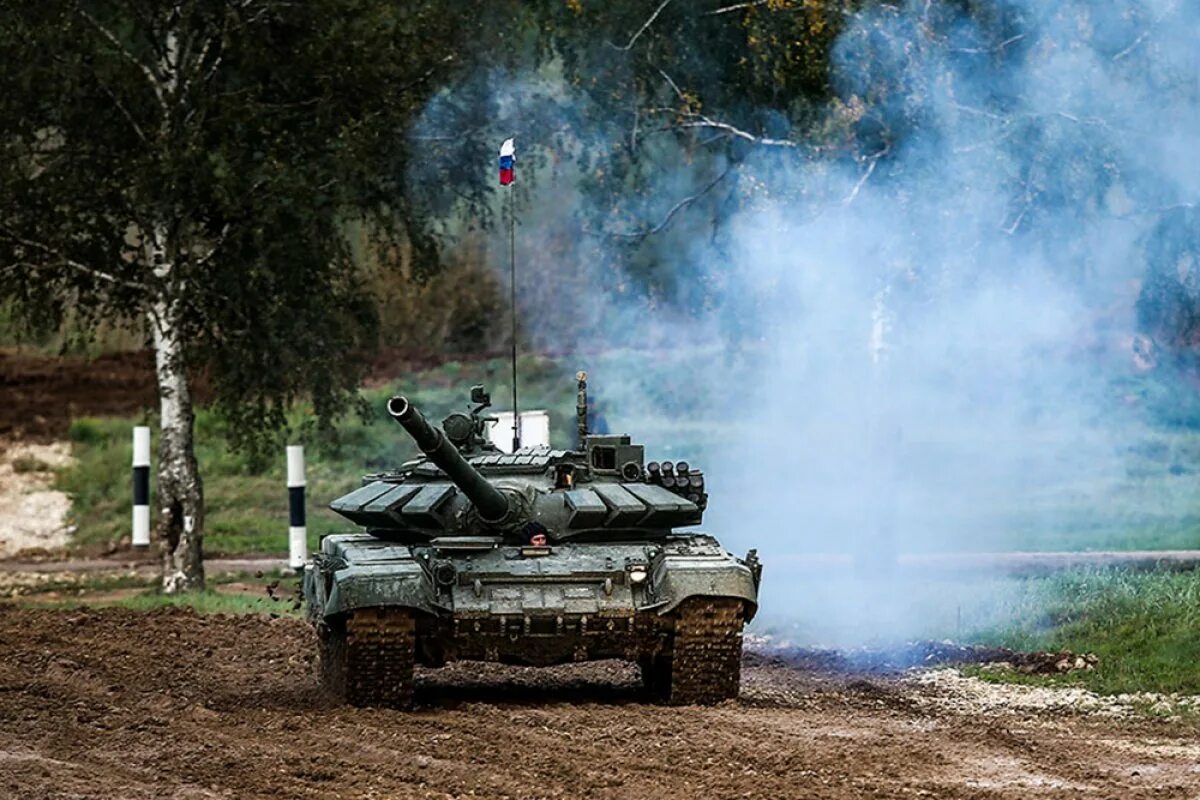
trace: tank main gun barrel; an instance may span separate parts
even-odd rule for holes
[[[387,403],[388,413],[406,430],[429,460],[447,474],[450,479],[474,504],[482,520],[489,523],[500,523],[508,516],[510,509],[508,498],[487,481],[475,468],[470,465],[440,429],[432,427],[423,416],[404,396],[394,396]]]

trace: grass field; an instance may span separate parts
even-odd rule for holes
[[[998,626],[973,632],[972,640],[1024,650],[1091,652],[1100,657],[1100,666],[1093,672],[1072,673],[1063,677],[1024,679],[1038,682],[1078,684],[1104,694],[1144,691],[1200,694],[1200,572],[1131,573],[1118,570],[1077,571],[1026,582],[1011,615]],[[1003,680],[1022,680],[1019,676],[1003,675]]]
[[[472,363],[451,362],[434,369],[414,373],[393,384],[369,389],[363,393],[376,414],[366,425],[357,419],[345,419],[338,425],[336,442],[311,442],[307,452],[310,548],[321,534],[348,528],[348,523],[325,508],[329,501],[357,486],[365,472],[394,467],[416,454],[408,436],[381,412],[387,397],[403,391],[435,424],[449,411],[466,409],[468,388],[475,383],[487,384],[497,407],[504,407],[511,391],[506,360],[499,359]],[[282,554],[287,547],[287,503],[282,437],[277,457],[261,464],[230,448],[221,420],[205,409],[197,411],[196,440],[206,499],[206,555]],[[71,522],[76,526],[75,545],[84,549],[118,543],[128,536],[131,500],[130,493],[131,433],[135,420],[84,418],[74,421],[69,433],[77,463],[59,474],[56,486],[72,496]],[[573,366],[537,356],[521,359],[521,407],[549,410],[553,445],[569,447],[574,423],[575,384]],[[640,403],[626,403],[622,421],[651,431],[658,440],[678,444],[662,448],[676,458],[692,457],[701,452],[699,426],[693,418],[669,416],[655,409],[680,406],[672,385],[654,383],[652,365],[662,359],[646,355],[646,382],[636,387]],[[293,418],[300,427],[305,411],[299,408]],[[625,356],[590,359],[603,371],[605,359]]]
[[[287,502],[282,438],[278,457],[261,464],[229,447],[221,419],[203,408],[197,412],[196,440],[206,499],[206,555],[281,554],[287,549]],[[56,486],[72,496],[72,523],[78,527],[74,542],[80,549],[120,542],[128,533],[131,502],[130,492],[131,432],[134,420],[85,418],[74,421],[69,432],[76,463],[59,474]],[[354,418],[341,422],[336,441],[311,443],[307,453],[310,547],[322,534],[347,528],[347,523],[325,508],[330,500],[358,486],[362,473],[398,465],[416,453],[405,433],[381,413],[365,424]],[[500,368],[500,362],[484,362],[466,367],[453,363],[405,381],[404,389],[436,421],[450,409],[466,406],[458,387],[481,381]],[[524,367],[528,377],[523,389],[532,402],[556,401],[560,407],[570,404],[571,385],[565,381],[550,381],[548,365],[532,358]],[[372,407],[378,410],[399,387],[381,387],[364,392]],[[561,397],[551,397],[552,386]],[[559,418],[557,430],[566,429]]]

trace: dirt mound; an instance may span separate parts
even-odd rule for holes
[[[133,612],[125,610],[34,611],[0,606],[0,796],[28,798],[385,797],[825,797],[1188,797],[1200,790],[1196,743],[1160,724],[1066,716],[991,716],[986,721],[907,700],[905,684],[882,677],[809,672],[763,659],[747,659],[741,700],[712,708],[665,708],[643,704],[635,671],[619,663],[598,663],[536,671],[466,663],[418,674],[418,710],[411,713],[340,707],[319,693],[313,675],[311,634],[304,622],[291,618],[201,616],[187,611]]]
[[[48,553],[60,551],[66,544],[69,531],[65,519],[71,503],[67,495],[52,488],[54,470],[71,462],[66,443],[43,444],[6,442],[0,437],[0,558],[9,558],[16,554],[33,552]]]

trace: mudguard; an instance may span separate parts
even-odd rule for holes
[[[745,620],[749,621],[757,613],[757,577],[749,565],[726,551],[710,536],[697,536],[668,544],[652,565],[652,581],[655,588],[655,595],[661,604],[655,607],[659,614],[669,613],[690,597],[728,597],[742,600],[745,607]]]
[[[421,564],[413,558],[408,546],[393,544],[361,534],[327,536],[322,542],[321,552],[305,574],[305,593],[312,616],[328,618],[366,607],[403,607],[429,614],[435,613],[436,597],[431,579]]]

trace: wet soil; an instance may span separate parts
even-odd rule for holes
[[[536,671],[467,663],[418,675],[418,710],[406,712],[341,707],[319,692],[313,674],[313,640],[305,622],[292,618],[202,616],[186,610],[135,612],[123,609],[52,611],[0,606],[0,797],[41,798],[571,797],[634,798],[704,797],[1184,798],[1200,794],[1200,768],[1194,731],[1154,720],[1123,720],[1065,713],[962,713],[927,702],[930,689],[896,678],[747,655],[740,699],[712,708],[667,708],[645,704],[633,670],[613,661]]]
[[[0,423],[0,439],[46,442],[65,439],[72,419],[84,416],[135,416],[156,408],[158,403],[152,350],[110,353],[92,358],[77,356],[47,356],[8,349],[0,349]],[[367,366],[367,385],[379,385],[400,375],[437,366],[457,357],[441,353],[390,349],[378,352]],[[193,397],[202,405],[210,398],[211,388],[204,374],[193,376]]]
[[[135,415],[156,405],[153,356],[149,351],[116,353],[89,359],[77,357],[51,357],[0,350],[0,395],[5,399],[0,405],[0,438],[45,441],[65,439],[71,420],[83,416]]]

